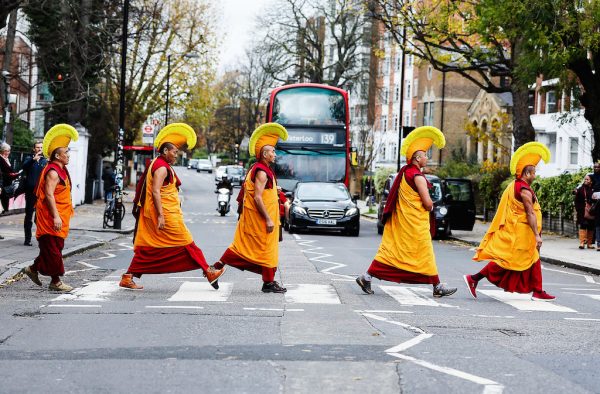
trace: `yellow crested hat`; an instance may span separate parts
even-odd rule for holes
[[[190,149],[195,148],[197,141],[197,135],[192,127],[184,123],[172,123],[162,128],[157,135],[153,145],[158,148],[164,143],[168,142],[174,144],[180,150],[185,144]]]
[[[531,165],[536,167],[541,159],[546,163],[550,161],[551,154],[548,148],[543,143],[537,142],[529,142],[518,148],[511,157],[510,166],[511,175],[512,174],[520,177],[522,172],[525,167]]]
[[[58,148],[66,148],[71,141],[77,141],[79,136],[77,130],[70,125],[66,124],[57,124],[48,130],[45,136],[44,135],[42,150],[45,157],[49,158],[53,151]]]
[[[445,145],[445,138],[442,132],[438,129],[432,126],[422,126],[411,131],[403,141],[401,149],[401,155],[405,155],[408,163],[416,151],[427,151],[434,144],[439,148],[443,148]]]
[[[288,132],[283,126],[277,123],[265,123],[254,130],[250,138],[249,145],[249,154],[258,158],[260,157],[260,152],[264,146],[268,145],[275,146],[280,138],[285,141],[288,137]]]

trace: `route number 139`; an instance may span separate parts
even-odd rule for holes
[[[335,144],[335,137],[336,137],[335,133],[324,133],[322,134],[321,135],[321,144],[328,144],[330,145]]]

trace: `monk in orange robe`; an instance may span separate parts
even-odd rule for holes
[[[62,253],[65,238],[68,236],[70,219],[73,214],[71,191],[72,184],[67,167],[70,157],[68,147],[69,141],[78,139],[78,133],[73,127],[65,124],[59,124],[50,129],[44,138],[42,150],[45,156],[49,157],[50,161],[41,174],[35,191],[37,199],[36,206],[36,235],[41,253],[34,261],[33,265],[24,268],[22,272],[30,278],[36,285],[42,286],[39,274],[51,277],[49,290],[66,292],[71,291],[72,287],[62,282],[60,278],[65,273]]]
[[[242,270],[247,270],[261,275],[263,280],[262,292],[283,293],[287,291],[275,281],[275,274],[278,264],[278,251],[280,216],[278,191],[275,176],[270,166],[274,163],[276,156],[274,146],[279,138],[287,139],[287,131],[280,124],[270,123],[261,126],[254,131],[251,137],[249,146],[251,155],[255,155],[258,161],[254,164],[246,177],[244,188],[243,209],[236,230],[233,241],[218,262],[213,265],[217,269],[229,265]]]
[[[518,178],[509,184],[503,194],[495,216],[478,248],[472,260],[479,261],[491,261],[478,273],[463,277],[471,295],[477,299],[476,287],[479,281],[484,278],[508,292],[527,293],[533,292],[532,299],[538,301],[550,301],[556,298],[542,289],[542,277],[539,250],[542,244],[542,217],[540,205],[531,185],[536,176],[536,166],[541,159],[548,161],[550,157],[549,149],[539,142],[532,142],[524,145],[516,151],[511,160],[511,170]]]
[[[119,285],[125,289],[140,290],[144,287],[133,282],[133,277],[139,278],[144,274],[156,274],[180,272],[201,269],[209,282],[213,285],[223,273],[224,269],[219,270],[209,267],[202,252],[195,244],[191,234],[184,223],[178,191],[181,183],[171,165],[176,161],[180,146],[196,146],[196,134],[190,126],[177,123],[166,126],[160,131],[156,139],[160,154],[148,167],[142,186],[137,190],[145,195],[142,197],[136,192],[136,203],[140,206],[134,242],[134,256],[127,272],[123,275]]]
[[[428,284],[433,285],[433,297],[439,297],[453,295],[457,288],[447,288],[440,283],[434,254],[430,229],[430,211],[434,208],[429,193],[430,185],[421,170],[427,163],[426,151],[435,141],[437,146],[444,147],[445,140],[442,133],[433,127],[426,126],[414,130],[405,138],[403,152],[410,161],[397,175],[387,200],[384,212],[385,224],[383,237],[378,251],[368,270],[356,279],[357,283],[366,294],[374,294],[371,285],[372,277],[397,283]]]

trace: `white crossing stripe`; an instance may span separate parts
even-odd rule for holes
[[[600,294],[580,294],[578,295],[582,295],[593,299],[596,300],[600,301]]]
[[[502,290],[479,290],[478,293],[482,293],[497,300],[512,306],[517,309],[525,311],[540,311],[557,312],[576,313],[577,311],[567,307],[559,305],[553,302],[533,301],[530,294],[509,293]]]
[[[306,284],[287,285],[288,290],[285,294],[285,299],[286,303],[320,304],[342,304],[334,288],[330,285]]]
[[[191,282],[187,281],[182,283],[178,291],[168,299],[168,301],[179,302],[226,302],[232,291],[232,283],[224,282],[219,282],[219,290],[215,290],[208,282]]]
[[[379,288],[392,297],[399,303],[403,305],[423,306],[442,307],[457,307],[452,305],[435,302],[432,295],[433,290],[431,288],[417,287],[393,286],[384,286],[380,285]]]
[[[81,288],[76,289],[70,293],[60,295],[51,301],[69,301],[73,300],[82,301],[106,301],[111,294],[119,289],[119,281],[96,281],[98,282],[93,282]]]

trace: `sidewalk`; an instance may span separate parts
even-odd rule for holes
[[[582,250],[578,248],[578,240],[574,238],[569,238],[549,233],[545,233],[543,237],[543,245],[541,251],[541,260],[545,263],[567,267],[600,275],[600,252],[589,249]],[[453,230],[450,238],[474,246],[478,246],[487,229],[490,224],[477,220],[472,231],[463,231]],[[368,208],[364,201],[357,201],[362,216],[377,220],[377,206],[374,207],[375,213],[368,214]]]
[[[103,229],[103,214],[105,206],[103,200],[98,200],[91,204],[86,204],[76,207],[74,215],[71,220],[69,236],[65,241],[65,247],[63,251],[64,257],[80,253],[86,250],[100,246],[124,235],[125,234],[132,234],[135,222],[131,213],[134,191],[129,191],[124,196],[124,203],[126,211],[121,230],[110,229]],[[4,238],[0,243],[0,247],[3,251],[0,257],[0,285],[23,267],[31,262],[39,253],[38,245],[35,239],[35,224],[33,228],[34,238],[32,241],[33,246],[23,246],[24,238],[23,224],[24,220],[24,213],[13,214],[0,216],[0,233]]]

